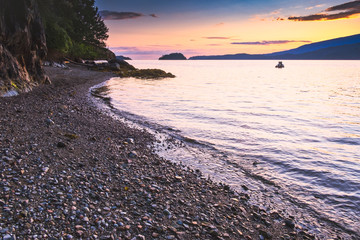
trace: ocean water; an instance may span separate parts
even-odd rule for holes
[[[238,191],[248,193],[252,204],[258,205],[269,211],[276,210],[289,217],[294,217],[296,224],[326,239],[338,235],[347,239],[351,236],[360,237],[360,61],[284,61],[285,69],[275,69],[276,61],[130,61],[136,68],[159,68],[177,75],[175,79],[152,80],[124,79],[114,78],[106,83],[112,106],[130,119],[150,128],[160,136],[157,145],[158,154],[170,160],[179,162],[200,170],[214,179],[225,182]]]

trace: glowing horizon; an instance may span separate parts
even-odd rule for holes
[[[256,54],[262,54],[291,49],[306,44],[350,35],[359,34],[360,18],[360,1],[335,0],[325,1],[304,0],[300,2],[279,0],[269,1],[262,0],[252,1],[225,0],[221,2],[213,0],[199,0],[195,3],[187,0],[176,0],[172,1],[158,0],[149,1],[143,0],[125,0],[120,2],[115,0],[101,0],[96,3],[109,29],[109,38],[106,43],[110,49],[118,55],[123,55],[135,59],[157,59],[162,55],[174,52],[181,52],[187,57],[198,55],[217,55],[243,53]]]

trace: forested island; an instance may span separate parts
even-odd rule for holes
[[[187,58],[181,53],[170,53],[172,54],[163,55],[163,56],[158,59],[160,60],[187,60]]]

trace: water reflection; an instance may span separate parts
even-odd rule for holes
[[[305,203],[316,212],[319,208],[320,213],[349,229],[360,232],[360,207],[356,203],[360,202],[360,94],[359,61],[288,61],[285,68],[280,71],[274,69],[272,61],[228,61],[222,62],[208,61],[163,62],[133,61],[137,68],[161,68],[174,74],[178,78],[159,81],[148,81],[132,79],[113,79],[107,84],[114,107],[142,116],[170,128],[180,130],[182,135],[195,141],[215,147],[219,152],[208,156],[202,151],[193,150],[187,155],[180,151],[174,150],[172,157],[185,162],[235,186],[244,185],[243,173],[273,182],[282,189],[284,195],[290,196],[300,203]],[[255,189],[262,189],[251,180],[245,180]],[[224,153],[227,157],[225,161],[220,153]]]

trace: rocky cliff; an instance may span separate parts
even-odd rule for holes
[[[45,57],[47,52],[45,34],[44,29],[38,9],[35,0],[18,0],[14,1],[4,0],[0,0],[0,95],[3,95],[6,91],[14,90],[18,92],[25,91],[38,84],[49,82],[49,78],[46,76],[42,66],[42,61]]]

